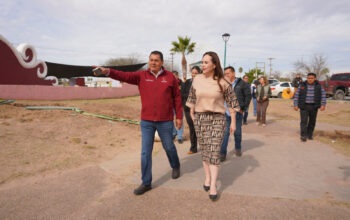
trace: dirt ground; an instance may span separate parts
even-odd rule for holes
[[[13,104],[0,106],[0,140],[1,144],[0,153],[1,157],[0,164],[2,168],[0,172],[0,183],[4,183],[20,177],[30,176],[42,173],[44,174],[53,171],[60,171],[96,163],[113,158],[115,155],[120,154],[128,150],[128,145],[133,145],[140,142],[140,130],[139,126],[130,124],[111,121],[83,115],[73,111],[67,110],[26,110],[23,106],[67,106],[78,107],[86,112],[107,115],[115,117],[122,117],[134,120],[139,120],[140,116],[140,108],[139,97],[133,97],[131,98],[88,101],[61,101],[57,102],[39,101],[18,101]]]
[[[11,104],[0,105],[0,191],[12,189],[24,182],[33,183],[39,181],[48,181],[52,178],[100,165],[117,158],[117,163],[121,166],[119,174],[108,177],[108,188],[96,193],[112,194],[125,187],[129,189],[128,194],[124,191],[119,195],[129,196],[133,187],[125,179],[139,171],[139,157],[141,138],[141,134],[139,125],[117,122],[84,115],[68,110],[27,110],[23,106],[54,106],[77,107],[86,112],[125,118],[133,120],[140,120],[140,96],[117,99],[57,101],[39,101],[21,100]],[[325,112],[319,112],[315,135],[315,139],[334,147],[341,154],[350,156],[350,103],[329,101]],[[292,100],[271,99],[267,114],[280,123],[298,130],[299,113],[292,110]],[[342,203],[339,207],[337,201],[331,204],[322,202],[314,206],[313,202],[303,201],[294,209],[300,211],[296,217],[306,218],[315,217],[312,212],[325,212],[324,206],[335,207],[345,213],[350,213],[350,205]],[[258,199],[232,195],[232,199],[238,203],[250,201],[253,205],[261,205],[260,203],[282,204],[287,207],[288,201],[269,198]],[[168,214],[158,210],[160,215],[148,211],[149,217],[176,218],[174,210],[165,209]],[[144,206],[157,199],[149,195],[137,202]],[[188,197],[196,198],[198,194],[174,191],[167,192],[174,196],[182,193]],[[123,206],[123,201],[116,200],[119,207],[112,212],[125,211],[128,207]],[[160,142],[156,142],[154,148],[154,156],[162,149]],[[100,210],[100,216],[108,217],[108,210]],[[83,219],[84,211],[80,210],[75,217]],[[132,213],[123,212],[124,218],[133,218]],[[302,207],[306,208],[311,213],[303,216]],[[188,129],[185,125],[184,140],[188,138]],[[113,165],[105,164],[106,170],[112,169]],[[158,189],[159,195],[164,195],[163,188]],[[17,194],[9,191],[9,195],[15,198]],[[290,201],[290,205],[294,206],[299,201]],[[195,206],[189,204],[188,209],[196,209]],[[269,217],[270,207],[264,217]],[[333,211],[323,216],[333,216]],[[6,214],[0,212],[0,216],[6,218]],[[177,147],[188,148],[189,146],[182,145]],[[262,215],[254,215],[249,217],[255,218]],[[99,178],[95,171],[91,171],[91,175],[95,174]],[[244,214],[246,210],[237,210]],[[264,214],[264,208],[258,212]],[[211,213],[207,218],[214,217]],[[136,204],[132,207],[137,210]],[[137,154],[132,154],[129,152],[137,152]],[[34,186],[33,191],[38,190]],[[219,216],[224,217],[222,212]],[[170,202],[175,204],[176,200]],[[197,219],[202,216],[193,217]],[[108,198],[113,200],[113,196]],[[227,196],[224,200],[231,196]]]

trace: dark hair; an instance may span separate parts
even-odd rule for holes
[[[173,74],[178,76],[180,74],[176,71],[173,71]]]
[[[162,52],[158,51],[153,51],[150,53],[150,57],[152,55],[158,55],[160,58],[162,62],[163,60],[163,56]]]
[[[194,66],[191,68],[191,72],[193,69],[197,70],[197,71],[200,75],[201,72],[201,68],[200,70],[199,66]]]
[[[249,79],[248,75],[245,75],[241,78],[244,79],[246,77]]]
[[[306,75],[308,76],[314,76],[316,78],[317,77],[315,73],[314,73],[311,72]]]
[[[224,77],[223,71],[221,67],[220,61],[218,55],[214,52],[211,51],[204,53],[203,58],[206,55],[210,56],[211,58],[212,63],[216,65],[215,66],[213,78],[215,81],[216,79],[221,92],[223,93],[224,92],[222,87],[220,83],[221,79],[225,80],[226,82],[230,84]]]
[[[228,69],[229,69],[233,72],[235,72],[235,71],[234,67],[230,66],[229,66],[225,68],[224,67],[224,71]]]

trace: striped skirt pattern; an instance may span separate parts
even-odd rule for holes
[[[210,164],[216,165],[220,165],[220,152],[224,134],[226,127],[226,122],[225,115],[220,113],[216,113],[210,112],[200,113],[196,112],[195,115],[194,125],[197,137],[198,143],[199,144],[202,156],[202,160]]]

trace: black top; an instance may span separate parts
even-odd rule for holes
[[[189,109],[186,105],[187,97],[188,99],[190,89],[192,85],[192,79],[190,79],[186,80],[183,84],[182,82],[181,90],[181,94],[182,100],[184,111],[190,111],[190,107]]]
[[[244,81],[240,78],[238,78],[234,88],[234,90],[236,94],[239,105],[241,110],[245,111],[248,109],[251,99],[252,95],[251,97],[250,85]]]

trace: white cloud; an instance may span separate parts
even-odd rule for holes
[[[242,67],[246,70],[254,68],[256,60],[267,62],[267,57],[274,57],[273,66],[274,70],[289,71],[293,70],[292,63],[302,57],[306,58],[311,56],[315,53],[322,53],[327,55],[331,69],[350,69],[348,62],[350,55],[348,48],[350,44],[350,16],[348,12],[350,8],[348,1],[337,0],[333,1],[298,0],[294,1],[263,0],[259,1],[224,0],[220,1],[208,0],[187,1],[183,0],[174,1],[160,0],[134,1],[108,0],[61,0],[53,0],[21,1],[5,0],[0,3],[0,33],[6,37],[9,41],[17,43],[27,42],[37,47],[38,55],[41,59],[57,62],[86,65],[100,63],[110,57],[127,56],[132,53],[137,53],[146,61],[150,51],[156,49],[163,51],[165,58],[169,58],[170,42],[176,40],[178,35],[191,37],[193,41],[197,43],[197,51],[188,57],[189,62],[199,61],[206,50],[214,50],[223,58],[224,44],[220,35],[226,32],[231,34],[227,50],[227,62]],[[178,54],[175,58],[175,64],[180,65],[181,58]]]

